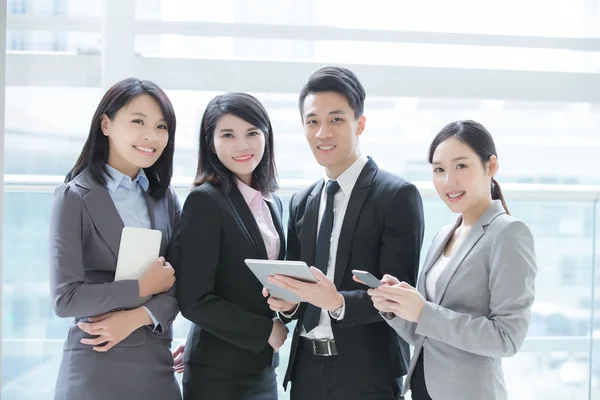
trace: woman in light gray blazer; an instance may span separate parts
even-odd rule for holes
[[[455,223],[443,228],[437,233],[429,250],[416,289],[390,276],[384,276],[380,288],[368,290],[375,306],[399,335],[415,348],[406,379],[405,392],[410,388],[413,400],[487,400],[507,398],[500,358],[515,355],[526,337],[530,319],[530,309],[534,299],[534,283],[537,272],[532,234],[525,224],[509,215],[499,186],[493,177],[499,167],[493,138],[482,125],[472,121],[459,121],[447,125],[433,140],[429,153],[429,160],[433,168],[433,182],[438,194],[453,212],[461,214]]]
[[[172,338],[172,322],[178,312],[174,289],[174,270],[162,256],[154,262],[140,279],[113,281],[123,226],[157,229],[163,233],[160,255],[169,258],[169,245],[179,229],[180,204],[170,185],[174,147],[175,119],[173,108],[165,93],[152,82],[130,78],[115,84],[103,97],[93,118],[89,135],[78,161],[55,192],[50,224],[50,290],[56,315],[63,318],[73,318],[64,347],[55,390],[55,400],[157,399],[166,400],[181,399],[180,389],[174,375],[170,346]],[[151,297],[140,307],[140,298]]]

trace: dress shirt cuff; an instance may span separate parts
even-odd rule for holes
[[[159,324],[158,320],[155,317],[152,313],[148,308],[144,306],[143,308],[145,309],[152,320],[153,322],[154,328],[153,326],[153,331],[155,331]]]
[[[330,311],[329,313],[330,317],[338,321],[344,320],[343,319],[345,315],[345,297],[342,296],[343,302],[339,315],[335,315],[334,313]]]

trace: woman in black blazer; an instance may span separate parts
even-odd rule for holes
[[[174,261],[177,279],[177,297],[183,316],[194,323],[188,336],[184,355],[183,398],[188,399],[272,400],[277,398],[275,367],[279,364],[277,352],[287,337],[287,328],[278,320],[261,293],[262,286],[244,263],[244,259],[284,259],[285,241],[282,226],[282,205],[280,199],[272,193],[277,189],[276,172],[273,153],[273,130],[266,111],[257,99],[245,93],[230,93],[215,97],[208,105],[201,121],[198,166],[195,187],[188,196],[183,207],[181,230],[177,246],[177,255]]]

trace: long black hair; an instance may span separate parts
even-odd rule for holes
[[[495,144],[491,135],[483,125],[471,120],[463,120],[453,122],[445,126],[434,138],[430,146],[428,156],[428,161],[431,165],[433,161],[433,156],[435,151],[440,144],[449,138],[454,137],[471,148],[479,157],[484,167],[492,155],[497,156]],[[503,196],[500,186],[496,180],[492,176],[490,192],[493,200],[500,200],[507,214],[510,214]]]
[[[238,92],[232,92],[214,97],[206,107],[201,123],[199,139],[199,151],[197,173],[194,183],[196,187],[206,182],[210,182],[216,186],[220,186],[224,193],[228,193],[235,184],[235,175],[222,164],[214,150],[214,134],[218,121],[224,116],[228,114],[238,117],[262,131],[265,136],[265,147],[262,159],[252,174],[252,187],[264,194],[271,193],[278,189],[276,168],[274,157],[273,132],[271,122],[263,105],[254,97],[246,93]]]
[[[109,158],[109,144],[108,137],[103,134],[101,126],[103,114],[112,120],[120,109],[126,106],[135,98],[140,95],[145,94],[152,96],[159,104],[168,128],[168,142],[159,159],[151,166],[143,169],[150,183],[149,193],[153,198],[158,199],[162,198],[170,185],[173,168],[173,160],[176,125],[176,117],[171,103],[164,91],[151,81],[134,78],[128,78],[115,84],[105,93],[96,110],[91,123],[89,134],[79,157],[75,165],[65,177],[65,183],[70,182],[85,169],[89,169],[93,179],[100,185],[105,185],[108,172],[106,165]]]

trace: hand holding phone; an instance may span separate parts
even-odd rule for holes
[[[352,270],[353,275],[360,279],[361,282],[374,289],[378,287],[382,284],[381,281],[374,276],[370,273],[366,271],[358,270],[354,269],[356,270]]]

